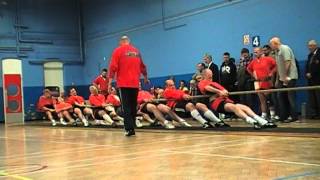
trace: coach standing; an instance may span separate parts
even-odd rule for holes
[[[125,136],[130,136],[135,135],[134,126],[135,118],[137,110],[137,98],[139,87],[140,74],[143,74],[145,83],[148,83],[147,72],[146,68],[142,60],[139,50],[130,44],[130,40],[128,36],[122,36],[119,41],[119,46],[113,51],[109,68],[109,91],[110,91],[112,81],[115,75],[116,77],[116,83],[120,93],[119,93],[121,101],[123,113],[124,113],[124,120]]]
[[[277,79],[276,86],[278,88],[291,88],[296,86],[296,82],[298,78],[298,71],[294,55],[292,50],[289,46],[282,44],[280,38],[274,36],[270,41],[270,45],[272,49],[276,52],[275,56],[276,60],[278,77]],[[280,121],[287,122],[296,121],[298,118],[296,111],[295,100],[295,92],[278,92],[278,96],[280,107]],[[286,119],[291,115],[292,120]]]
[[[308,83],[309,87],[310,86],[320,85],[320,49],[317,45],[317,42],[314,40],[310,40],[308,43],[308,47],[310,51],[307,62],[306,63],[306,76]],[[315,119],[320,119],[320,90],[311,90],[307,93],[309,97],[308,100],[310,107],[310,118]]]

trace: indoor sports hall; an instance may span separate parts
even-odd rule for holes
[[[132,0],[0,0],[0,161],[0,179],[21,180],[54,179],[168,179],[253,180],[268,179],[273,180],[320,179],[320,21],[319,0]]]

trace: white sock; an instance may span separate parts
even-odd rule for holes
[[[274,110],[270,110],[270,116],[273,117],[275,116],[275,111]]]
[[[214,122],[221,122],[221,120],[217,117],[216,117],[212,111],[209,110],[205,112],[204,115],[204,116]]]
[[[191,116],[194,118],[203,125],[204,123],[205,125],[206,121],[200,114],[196,109],[195,109],[191,111]]]
[[[177,121],[180,123],[181,122],[187,121],[181,118],[182,117],[177,117]]]
[[[245,119],[247,123],[248,123],[253,125],[256,121],[252,118],[248,116],[245,118]]]
[[[113,118],[119,121],[124,121],[124,119],[123,118],[119,116],[116,116]]]
[[[109,115],[105,114],[104,113],[103,118],[104,120],[111,124],[113,123],[113,121],[110,117]]]
[[[268,123],[268,121],[264,119],[257,115],[256,114],[253,118],[261,125],[264,125]]]
[[[60,118],[61,123],[63,121],[65,120],[62,118]]]
[[[266,118],[267,117],[267,113],[263,112],[262,113],[262,118]]]

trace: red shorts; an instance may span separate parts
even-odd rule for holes
[[[254,88],[256,89],[271,89],[272,87],[272,82],[270,81],[262,81],[258,82],[254,82],[259,84],[256,86],[259,86]]]
[[[219,110],[221,111],[218,107],[222,104],[230,103],[234,103],[235,102],[230,99],[226,97],[219,97],[217,98],[213,101],[211,102],[210,107],[211,109],[218,112]]]

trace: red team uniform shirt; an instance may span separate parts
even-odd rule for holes
[[[109,94],[107,97],[106,102],[107,104],[111,104],[115,107],[119,107],[121,104],[120,98],[116,95],[112,94]]]
[[[274,72],[276,67],[276,62],[273,58],[269,57],[262,57],[259,59],[255,59],[248,65],[247,70],[249,72],[256,75],[256,79],[259,84],[259,89],[268,89],[272,87],[272,84],[271,80],[266,79],[269,78],[272,72]]]
[[[83,104],[84,102],[84,98],[80,96],[69,96],[67,100],[68,103],[72,105],[75,105],[75,103],[79,104]]]
[[[42,112],[44,112],[43,107],[45,107],[52,108],[53,110],[55,103],[56,105],[56,100],[51,98],[47,98],[44,96],[40,96],[39,101],[38,99],[37,109]]]
[[[135,88],[139,88],[139,84],[140,76],[141,73],[146,76],[147,74],[146,68],[141,58],[140,52],[133,46],[129,44],[130,45],[123,45],[115,49],[113,53],[112,54],[111,62],[109,68],[109,78],[113,78],[116,73],[116,79],[117,87]]]
[[[101,92],[101,93],[106,94],[108,93],[108,79],[107,77],[105,78],[100,75],[93,81],[93,83],[98,85],[99,89]]]
[[[173,88],[166,88],[163,93],[164,98],[168,99],[167,104],[170,108],[174,108],[177,103],[177,101],[185,101],[183,97],[185,94],[185,92],[184,91]]]
[[[144,102],[150,100],[154,99],[154,97],[150,92],[142,90],[141,89],[138,93],[137,101],[139,105],[143,104]]]
[[[207,86],[211,86],[217,89],[221,90],[225,90],[225,88],[219,84],[215,82],[213,82],[209,80],[202,80],[198,83],[198,87],[201,93],[204,94],[212,94],[212,92],[207,92],[205,88]],[[214,98],[211,102],[211,109],[215,110],[216,111],[221,103],[223,102],[228,103],[235,103],[232,100],[226,97],[219,97],[216,93],[216,98]]]
[[[89,97],[89,101],[92,106],[103,106],[105,103],[105,96],[101,94],[93,95],[92,93]]]

